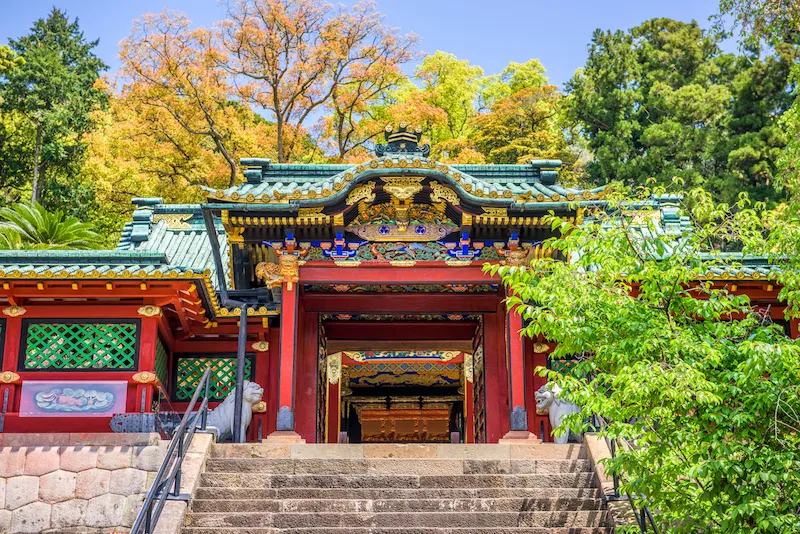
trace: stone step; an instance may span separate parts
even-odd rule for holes
[[[598,510],[601,506],[601,501],[594,498],[549,498],[545,496],[539,498],[511,498],[451,499],[442,498],[420,499],[287,499],[283,500],[263,499],[238,500],[234,499],[194,499],[191,504],[191,512],[200,513],[210,512],[219,513],[245,511],[252,512],[353,513],[367,512],[374,513],[397,512],[513,512]]]
[[[601,491],[597,488],[549,488],[545,490],[536,488],[431,488],[421,489],[399,488],[349,488],[345,490],[338,488],[266,488],[255,491],[251,488],[199,487],[195,494],[195,500],[211,500],[216,499],[237,500],[321,499],[364,499],[368,500],[387,499],[453,499],[510,498],[538,499],[545,495],[549,498],[562,499],[601,499]]]
[[[349,527],[353,528],[396,527],[482,528],[487,527],[592,527],[607,526],[607,512],[602,510],[586,511],[491,512],[417,512],[395,513],[277,513],[242,512],[228,513],[191,513],[186,519],[186,526],[201,527],[273,527],[281,529],[292,528]]]
[[[594,472],[515,475],[403,475],[288,475],[229,473],[210,473],[206,472],[201,474],[200,487],[285,488],[340,488],[348,490],[352,488],[481,488],[501,487],[532,488],[546,488],[593,487],[595,483]]]
[[[560,445],[549,443],[533,445],[479,444],[289,444],[250,443],[246,444],[215,444],[211,449],[210,458],[279,458],[302,459],[353,459],[376,458],[439,459],[479,459],[494,460],[523,459],[587,459],[588,455],[585,446],[581,444],[568,444]]]
[[[356,528],[344,527],[294,528],[280,529],[276,528],[228,527],[223,528],[215,527],[210,528],[200,527],[186,527],[181,531],[185,534],[507,534],[614,534],[614,529],[610,527],[565,527],[559,528],[541,527],[459,528],[441,528],[437,527],[427,528],[390,527],[386,528]]]
[[[211,458],[206,461],[206,472],[243,473],[299,474],[392,474],[396,475],[475,474],[531,474],[577,472],[591,471],[590,460],[481,460],[459,459],[395,459],[391,458],[353,459],[278,459],[256,458]]]

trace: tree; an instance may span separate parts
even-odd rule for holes
[[[92,224],[82,222],[74,217],[67,216],[60,210],[49,212],[42,205],[35,203],[18,203],[11,207],[0,208],[0,244],[0,248],[69,249],[86,249],[95,247],[97,235],[92,229]]]
[[[582,406],[582,412],[564,423],[586,429],[585,421],[595,413],[609,424],[601,434],[627,444],[606,469],[621,476],[623,490],[654,511],[663,533],[794,532],[800,529],[800,347],[781,326],[770,319],[770,313],[727,284],[702,280],[711,267],[735,270],[736,262],[716,255],[711,243],[734,239],[758,251],[762,246],[763,221],[771,217],[762,207],[750,208],[745,196],[735,207],[715,204],[707,191],[693,190],[687,198],[694,224],[692,231],[659,232],[660,221],[645,207],[631,216],[631,203],[651,204],[649,190],[639,198],[624,190],[606,195],[610,207],[589,217],[581,227],[553,218],[553,228],[560,234],[542,245],[560,250],[569,261],[536,258],[529,267],[497,267],[514,296],[508,300],[526,319],[525,335],[558,343],[552,358],[580,357],[572,373],[564,375],[544,369],[538,371],[563,388],[566,398]],[[797,317],[798,296],[782,292],[790,317]]]
[[[349,110],[358,110],[362,104],[397,82],[398,72],[392,68],[392,63],[409,61],[415,40],[413,36],[400,36],[380,24],[380,15],[375,12],[374,2],[358,3],[351,10],[326,4],[321,0],[237,0],[228,5],[228,19],[221,25],[221,39],[229,53],[227,68],[238,79],[247,80],[237,88],[241,98],[269,112],[276,125],[278,162],[284,162],[291,158],[298,143],[289,142],[286,130],[300,131],[314,112],[331,103],[333,111],[343,113],[340,130],[334,123],[333,131],[345,148],[353,139],[345,139]]]
[[[166,12],[156,15],[150,14],[135,22],[131,35],[122,42],[121,56],[123,63],[122,71],[128,82],[123,89],[124,98],[146,114],[146,108],[156,108],[162,111],[163,119],[176,123],[189,135],[208,139],[213,144],[215,151],[223,157],[228,167],[228,185],[234,185],[238,176],[238,162],[234,156],[232,146],[240,107],[234,103],[235,91],[228,74],[220,65],[226,63],[225,51],[218,47],[213,33],[206,29],[191,30],[188,18],[183,13]]]
[[[469,121],[477,114],[476,103],[484,73],[481,67],[472,65],[466,60],[460,60],[451,54],[439,51],[426,57],[415,70],[415,76],[421,83],[421,98],[429,105],[443,110],[446,116],[445,128],[434,128],[429,134],[433,144],[453,139],[462,139],[467,137]]]
[[[726,35],[731,35],[733,28],[728,28],[726,17],[732,17],[734,27],[738,26],[742,40],[747,44],[753,46],[759,46],[761,39],[772,43],[796,41],[800,35],[800,4],[793,0],[720,0],[720,14],[715,17],[715,27]]]
[[[773,186],[776,154],[787,141],[774,127],[774,117],[785,112],[790,103],[786,80],[796,56],[796,48],[785,47],[763,61],[754,51],[739,57],[721,53],[716,37],[703,32],[696,23],[685,23],[664,19],[653,19],[627,32],[595,32],[585,67],[568,82],[567,115],[570,123],[582,130],[595,158],[586,170],[594,181],[605,183],[620,179],[631,185],[652,177],[662,184],[669,184],[676,175],[684,180],[688,187],[701,186],[715,191],[720,199],[733,203],[741,191],[750,192],[754,198],[774,200],[778,198]]]
[[[0,76],[15,69],[23,64],[24,60],[16,55],[8,46],[0,45]]]
[[[500,74],[485,77],[481,84],[480,101],[480,109],[491,109],[497,101],[525,89],[548,85],[548,79],[545,75],[545,68],[538,59],[531,59],[524,63],[511,62]]]
[[[474,130],[472,138],[478,150],[484,154],[489,162],[499,164],[514,164],[523,163],[532,159],[562,159],[568,162],[575,160],[575,156],[568,148],[564,134],[558,122],[558,109],[562,97],[555,86],[549,85],[525,88],[496,101],[490,112],[479,115],[472,123]]]
[[[92,51],[98,41],[86,42],[77,20],[70,22],[65,13],[54,8],[47,19],[40,19],[35,22],[29,35],[9,41],[10,48],[24,61],[13,69],[5,73],[0,81],[0,96],[3,113],[21,114],[32,124],[34,132],[31,172],[32,178],[31,197],[34,202],[39,196],[41,178],[47,170],[58,171],[54,179],[60,175],[73,176],[84,149],[83,136],[93,127],[89,118],[91,110],[105,104],[105,92],[95,87],[99,76],[107,67]]]

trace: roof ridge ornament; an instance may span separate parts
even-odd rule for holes
[[[375,149],[375,153],[378,157],[382,157],[387,154],[409,154],[420,155],[423,157],[428,157],[430,153],[430,144],[419,145],[422,137],[422,126],[409,126],[406,122],[401,122],[396,130],[392,124],[387,125],[384,130],[384,135],[387,145],[376,144]]]

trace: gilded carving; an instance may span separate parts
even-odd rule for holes
[[[447,201],[454,205],[458,205],[461,201],[455,191],[436,182],[431,182],[431,195],[430,197],[432,202],[438,202]]]
[[[251,346],[254,351],[258,352],[264,352],[268,350],[269,348],[269,343],[265,341],[258,341],[254,342]]]
[[[473,365],[473,355],[469,353],[464,353],[464,361],[463,365],[464,377],[466,381],[472,383],[474,378]]]
[[[157,382],[157,377],[155,373],[148,371],[144,371],[136,373],[132,376],[132,380],[137,383],[144,384],[148,384]]]
[[[285,283],[287,284],[287,289],[291,291],[294,283],[299,282],[299,257],[293,254],[284,253],[279,256],[279,264],[267,262],[260,262],[256,267],[256,276],[260,279],[264,280],[266,287],[271,288],[277,287]]]
[[[523,266],[527,265],[527,258],[529,253],[529,249],[519,248],[518,249],[505,251],[504,254],[506,257],[505,264],[511,266]]]
[[[390,194],[394,198],[401,201],[410,200],[413,196],[421,191],[423,187],[420,183],[425,177],[383,177],[384,185],[383,189]]]
[[[27,311],[25,307],[13,305],[7,307],[3,309],[3,314],[10,317],[16,317],[24,315]]]
[[[507,208],[487,207],[483,207],[483,215],[489,217],[508,217],[508,212]]]
[[[314,223],[327,222],[329,218],[328,216],[322,213],[323,207],[309,207],[307,208],[300,208],[297,216],[298,222],[305,223]]]
[[[374,186],[375,188],[375,182],[368,182],[353,189],[349,194],[346,201],[347,205],[352,205],[357,203],[360,201],[373,202],[375,199]]]
[[[0,374],[0,383],[7,384],[18,382],[21,378],[19,374],[11,371],[5,371]]]
[[[389,262],[391,266],[398,267],[412,267],[416,265],[416,261],[414,260],[390,260]]]
[[[338,384],[341,378],[342,362],[342,353],[340,352],[327,356],[327,376],[329,384]]]
[[[546,353],[548,351],[549,347],[546,343],[535,342],[533,345],[533,351],[538,354],[542,353]]]
[[[139,315],[147,317],[153,317],[160,316],[162,312],[161,308],[157,306],[153,305],[146,305],[141,307],[137,310]]]
[[[261,401],[253,405],[252,410],[253,413],[266,413],[267,409],[267,405],[265,401]]]
[[[187,221],[192,218],[192,214],[186,214],[160,213],[153,216],[153,222],[157,224],[162,221],[166,224],[167,228],[173,230],[190,230],[191,226]]]

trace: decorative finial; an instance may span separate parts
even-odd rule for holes
[[[410,126],[405,122],[401,122],[396,130],[393,125],[387,125],[384,130],[384,135],[387,145],[376,144],[375,152],[378,157],[382,157],[386,154],[416,154],[424,157],[428,157],[430,153],[430,145],[426,144],[421,146],[419,144],[422,137],[422,128],[419,126]]]

